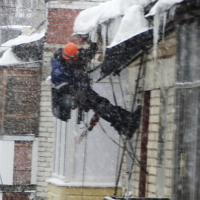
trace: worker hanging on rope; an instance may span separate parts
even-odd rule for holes
[[[78,123],[82,120],[83,113],[88,112],[91,108],[95,113],[90,123],[89,130],[92,130],[93,126],[98,122],[98,118],[100,117],[109,122],[118,132],[120,134],[126,135],[130,139],[137,128],[138,129],[140,121],[141,110],[141,106],[138,106],[136,110],[132,113],[118,106],[113,105],[105,98],[100,96],[91,88],[90,84],[90,80],[86,71],[87,63],[94,57],[96,52],[98,48],[96,43],[91,43],[90,47],[86,49],[82,48],[78,49],[77,45],[71,42],[65,45],[61,50],[61,48],[55,51],[51,60],[52,71],[51,72],[51,79],[53,84],[52,91],[52,111],[55,117],[59,118],[63,121],[67,121],[70,117],[71,109],[79,108]]]

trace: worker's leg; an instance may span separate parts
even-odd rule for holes
[[[132,137],[134,132],[139,128],[141,112],[141,106],[138,106],[136,110],[132,113],[118,106],[115,106],[110,103],[106,98],[101,97],[94,91],[90,89],[91,90],[87,92],[87,97],[91,103],[93,111],[96,113],[102,118],[107,121],[111,123],[111,127],[112,125],[119,133],[120,134],[126,135],[130,138]]]
[[[57,118],[61,119],[63,121],[67,121],[71,116],[71,103],[72,105],[71,97],[68,96],[70,95],[64,94],[58,90],[54,88],[52,88],[52,109],[53,115]]]

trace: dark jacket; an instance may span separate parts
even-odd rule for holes
[[[81,120],[81,116],[82,110],[89,110],[85,107],[88,107],[86,99],[85,92],[83,91],[90,89],[90,80],[86,72],[87,63],[93,58],[97,50],[97,44],[93,44],[87,49],[82,49],[84,48],[79,49],[79,56],[77,60],[70,64],[62,57],[62,50],[61,48],[55,51],[52,57],[51,62],[51,68],[52,66],[51,75],[51,79],[54,86],[52,89],[52,109],[54,116],[64,121],[70,120],[71,109],[79,105],[79,121]]]
[[[67,63],[65,59],[62,56],[62,50],[61,48],[55,51],[52,57],[51,62],[52,71],[51,72],[52,83],[56,86],[60,85],[60,84],[66,82],[64,83],[73,84],[76,78],[77,79],[84,79],[84,82],[85,80],[87,75],[86,75],[85,71],[87,63],[94,57],[97,50],[98,49],[96,44],[94,43],[92,43],[89,48],[85,49],[81,48],[79,50],[79,55],[78,59],[73,62],[73,64],[71,64]]]

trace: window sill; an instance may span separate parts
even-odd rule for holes
[[[65,182],[59,179],[55,178],[51,178],[51,179],[46,180],[46,182],[52,184],[56,186],[67,187],[114,187],[116,186],[112,183],[95,182],[83,182],[85,183],[79,182]],[[121,187],[121,185],[118,186]]]

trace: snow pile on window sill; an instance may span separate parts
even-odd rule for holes
[[[3,55],[0,59],[0,66],[5,65],[10,65],[20,63],[22,62],[19,58],[18,59],[12,51],[12,48],[9,48]]]
[[[88,187],[115,187],[115,184],[113,183],[106,183],[90,182],[83,182],[85,183],[79,182],[67,182],[67,183],[59,179],[55,178],[51,178],[51,179],[46,180],[46,182],[57,186],[75,187],[83,187],[81,186]]]
[[[180,3],[184,0],[159,0],[153,7],[145,17],[154,16],[161,13],[165,12],[165,11],[170,9],[173,6],[178,3]]]
[[[40,33],[36,33],[32,35],[21,35],[4,43],[0,46],[0,50],[3,47],[7,48],[18,45],[26,43],[30,43],[41,39],[41,38],[45,36],[45,32],[44,31]]]
[[[0,59],[0,66],[5,65],[9,65],[22,63],[23,61],[20,60],[12,51],[12,46],[16,46],[22,44],[29,43],[40,40],[42,38],[45,36],[45,32],[43,31],[40,33],[36,33],[32,35],[21,35],[4,43],[0,46],[0,53],[3,52],[4,52],[1,58]]]

